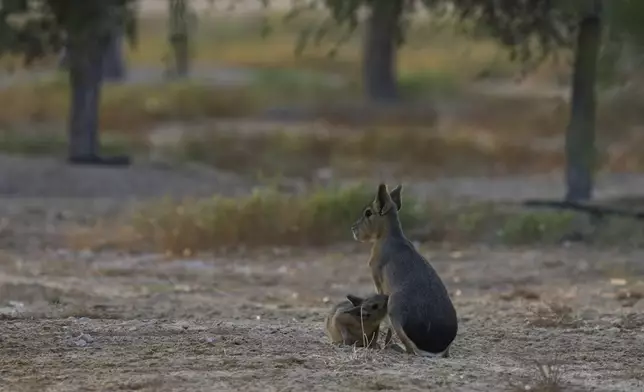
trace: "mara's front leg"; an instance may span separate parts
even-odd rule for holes
[[[385,348],[389,346],[392,340],[393,334],[390,318],[386,317],[387,322],[388,326],[383,345]],[[378,294],[384,294],[383,285],[378,273],[373,273],[372,276],[374,283],[375,289]]]
[[[386,317],[388,326],[384,341],[384,346],[385,348],[389,346],[390,346],[391,342],[393,337],[392,328],[390,317]]]
[[[376,292],[379,294],[384,294],[384,291],[380,271],[372,267],[372,277]],[[389,326],[387,330],[383,347],[387,347],[390,343],[392,338],[392,331],[391,324],[388,316],[387,318]]]
[[[384,294],[383,290],[382,279],[380,278],[380,274],[376,271],[372,270],[372,278],[377,295],[378,294]]]

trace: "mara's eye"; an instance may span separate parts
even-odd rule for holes
[[[364,213],[364,215],[367,219],[368,218],[372,216],[372,212],[371,209],[366,209]]]
[[[378,305],[376,304],[375,304],[371,306],[371,310],[376,310],[378,309]]]

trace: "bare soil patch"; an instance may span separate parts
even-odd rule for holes
[[[349,292],[366,293],[372,290],[365,262],[365,249],[336,248],[323,251],[281,255],[276,252],[225,258],[168,259],[152,255],[137,256],[51,252],[29,257],[10,253],[4,254],[0,275],[4,319],[0,325],[3,347],[0,365],[5,390],[322,390],[449,390],[476,391],[511,390],[512,384],[537,382],[534,361],[557,361],[563,390],[636,391],[643,387],[642,358],[644,343],[644,300],[628,304],[618,298],[618,288],[609,279],[616,269],[629,269],[626,286],[636,285],[633,276],[642,276],[642,252],[592,252],[584,249],[514,250],[465,249],[460,252],[424,249],[447,282],[462,322],[451,359],[439,360],[415,358],[393,352],[333,347],[323,334],[323,319],[330,304]],[[530,289],[531,295],[516,294],[516,287]]]

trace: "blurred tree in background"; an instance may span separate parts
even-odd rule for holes
[[[418,7],[423,7],[432,15],[450,15],[478,35],[486,35],[495,39],[508,49],[510,57],[530,67],[535,67],[553,55],[557,55],[563,49],[571,49],[575,52],[573,69],[570,118],[566,136],[566,154],[567,158],[566,177],[567,190],[565,199],[569,201],[589,200],[592,196],[595,147],[596,80],[599,52],[602,41],[603,6],[601,0],[496,0],[324,0],[319,3],[330,11],[331,17],[339,26],[347,26],[352,33],[359,24],[359,15],[363,8],[366,12],[363,58],[363,77],[366,96],[375,101],[393,101],[398,98],[396,82],[396,47],[404,42],[404,29],[406,17],[418,12]],[[611,8],[613,25],[620,25],[611,31],[641,36],[639,30],[644,31],[644,24],[637,23],[644,15],[636,12],[634,2],[627,0],[616,0]],[[303,1],[293,12],[318,6],[316,1]],[[320,29],[329,29],[328,25],[322,25]],[[314,35],[325,35],[323,30]]]
[[[134,43],[136,34],[135,11],[136,0],[106,0],[96,1],[74,0],[6,0],[1,2],[0,17],[0,53],[10,53],[23,55],[26,65],[30,64],[33,60],[58,53],[65,47],[68,64],[71,93],[71,101],[69,117],[69,161],[76,163],[113,164],[125,164],[130,161],[125,157],[104,158],[99,155],[98,121],[101,90],[106,62],[106,55],[114,45],[119,46],[118,38],[124,34]]]
[[[399,98],[396,73],[397,48],[405,42],[405,34],[412,18],[424,11],[432,18],[449,17],[455,19],[463,29],[479,36],[486,35],[494,38],[507,47],[512,58],[527,64],[532,63],[537,64],[561,47],[570,47],[576,23],[573,12],[575,7],[562,0],[558,3],[545,0],[504,0],[491,2],[486,0],[300,0],[294,2],[287,19],[293,18],[309,10],[326,9],[333,24],[325,21],[304,31],[299,46],[303,47],[310,41],[321,41],[330,30],[344,29],[347,35],[354,33],[360,25],[364,26],[362,68],[365,96],[372,101],[394,101]]]
[[[362,70],[363,86],[366,97],[375,102],[390,102],[395,101],[399,98],[396,67],[398,46],[403,43],[405,18],[413,13],[416,6],[417,1],[395,0],[301,0],[293,2],[291,13],[286,15],[286,20],[292,19],[307,11],[325,8],[329,13],[331,18],[316,26],[311,26],[303,32],[298,47],[298,51],[302,50],[310,41],[320,42],[332,29],[343,29],[345,32],[334,50],[353,34],[360,25],[361,12],[366,14],[365,29],[362,57]]]
[[[320,41],[331,30],[343,32],[338,44],[355,32],[358,27],[363,26],[362,77],[365,96],[373,102],[397,102],[400,98],[397,82],[397,50],[405,41],[406,28],[414,16],[426,11],[432,17],[450,17],[465,30],[477,35],[491,37],[507,48],[510,56],[530,68],[555,55],[566,53],[574,53],[570,119],[566,135],[567,173],[567,200],[589,200],[592,196],[592,182],[595,157],[595,99],[598,70],[621,63],[638,64],[644,41],[644,3],[634,0],[496,0],[295,0],[286,18],[292,18],[307,10],[325,10],[329,17],[319,25],[306,27],[297,46],[299,51],[310,41]],[[77,0],[5,0],[0,5],[0,53],[22,54],[27,64],[38,58],[58,52],[63,46],[67,47],[71,90],[71,109],[69,119],[69,157],[72,162],[117,163],[127,160],[99,158],[98,125],[98,107],[102,82],[113,71],[120,73],[121,40],[126,36],[133,44],[136,35],[135,0],[106,0],[93,2]],[[196,19],[189,0],[168,0],[168,41],[171,51],[170,75],[179,77],[188,75],[190,65],[190,31]],[[270,0],[256,0],[266,6],[270,6]]]
[[[569,202],[586,201],[592,199],[593,181],[593,174],[595,167],[596,89],[598,59],[602,40],[603,5],[601,0],[562,0],[558,1],[538,0],[504,0],[493,2],[478,0],[452,0],[460,20],[472,20],[490,35],[509,48],[511,56],[525,63],[531,61],[538,64],[562,48],[570,48],[574,51],[569,122],[566,133],[566,191],[565,200]]]
[[[644,64],[644,2],[635,0],[613,0],[604,2],[604,30],[599,68],[601,81],[610,84],[616,82],[620,84],[627,80],[632,80],[641,69]]]
[[[168,0],[169,7],[168,18],[168,39],[170,50],[168,69],[168,75],[171,77],[184,77],[188,75],[190,67],[190,62],[191,40],[192,33],[196,27],[197,18],[192,8],[189,0]]]

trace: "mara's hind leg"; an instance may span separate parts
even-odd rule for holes
[[[383,347],[387,349],[391,349],[395,351],[400,353],[404,353],[405,351],[404,349],[397,344],[393,343],[392,344],[393,336],[393,329],[391,323],[391,321],[389,317],[387,317],[387,325],[388,323],[386,335],[384,341]]]
[[[349,332],[345,327],[340,327],[339,329],[342,337],[342,341],[341,344],[348,345],[352,345],[356,343],[357,343],[356,339],[352,337],[352,336]]]
[[[385,342],[383,346],[383,348],[395,351],[399,353],[405,353],[406,351],[401,346],[397,344],[392,342],[393,335],[392,330],[393,330],[390,326],[387,330],[387,333],[385,338]]]
[[[437,357],[442,356],[443,353],[437,354],[432,353],[419,349],[416,345],[406,334],[403,329],[401,325],[390,318],[391,326],[395,330],[396,334],[401,341],[405,347],[407,353],[412,354],[419,356],[426,357]]]

